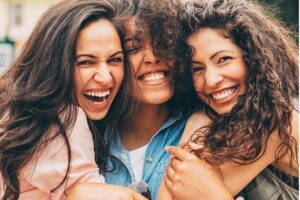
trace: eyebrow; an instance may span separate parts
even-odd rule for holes
[[[234,51],[228,50],[222,50],[220,51],[219,51],[213,54],[210,58],[211,59],[212,59],[218,55],[220,53],[225,52],[229,52],[234,53]]]
[[[97,58],[97,57],[91,54],[80,54],[76,56],[75,59],[77,59],[81,57],[84,57]],[[123,54],[123,51],[119,50],[121,51],[118,51],[109,56],[109,58],[113,57],[119,54]]]
[[[210,55],[210,59],[212,59],[218,55],[220,53],[225,52],[229,52],[234,53],[234,51],[228,50],[223,50],[219,51],[215,53],[211,56]],[[191,63],[194,64],[203,64],[201,62],[192,60]]]
[[[135,40],[135,37],[132,37],[124,39],[124,43],[129,42]]]
[[[198,61],[192,61],[194,60],[190,61],[194,64],[202,64],[202,63]]]
[[[110,58],[115,56],[119,54],[122,54],[123,56],[123,51],[119,51],[115,53],[110,56]]]
[[[136,42],[140,43],[143,42],[143,38],[136,35],[134,35],[130,37],[124,39],[124,43],[131,42]]]

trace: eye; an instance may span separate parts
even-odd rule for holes
[[[84,66],[88,66],[93,64],[95,63],[89,60],[84,60],[82,61],[77,61],[77,66],[84,67]]]
[[[138,46],[132,46],[134,47],[126,48],[125,50],[129,55],[139,53],[137,52],[141,52],[139,51],[143,48]]]
[[[229,60],[232,60],[232,57],[228,56],[225,56],[219,59],[219,63],[223,63]]]
[[[114,57],[112,58],[111,58],[107,61],[110,63],[122,63],[123,61],[123,57]]]
[[[125,50],[129,55],[138,53],[141,49],[142,50],[143,45],[143,41],[142,40],[138,38],[135,38],[131,40],[127,42],[126,41]]]
[[[202,73],[204,70],[204,68],[199,66],[196,66],[192,68],[192,73],[194,74],[198,73]]]

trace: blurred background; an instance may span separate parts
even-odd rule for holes
[[[10,65],[12,61],[18,54],[24,43],[29,36],[32,30],[38,19],[44,11],[59,0],[0,0],[0,68],[0,74]],[[258,1],[275,9],[278,17],[280,19],[289,26],[293,28],[293,30],[297,32],[297,36],[295,38],[298,42],[299,24],[299,4],[298,0],[258,0]]]

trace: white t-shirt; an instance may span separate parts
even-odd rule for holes
[[[145,156],[148,145],[148,144],[132,151],[129,151],[130,158],[130,162],[136,179],[136,181],[138,181],[142,180],[143,164],[144,164]]]

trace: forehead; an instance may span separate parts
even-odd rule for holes
[[[119,35],[115,27],[109,20],[105,19],[100,19],[90,23],[80,31],[76,42],[76,54],[84,52],[87,53],[95,53],[112,51],[117,49],[121,49],[121,44]]]
[[[126,36],[131,36],[135,35],[136,31],[136,17],[132,16],[134,17],[132,17],[128,20],[125,22],[126,32]]]
[[[197,49],[201,49],[201,52],[212,51],[217,51],[221,49],[232,49],[236,51],[240,49],[235,43],[231,37],[229,36],[227,32],[220,29],[210,28],[204,28],[194,32],[194,33],[189,36],[188,41],[187,39],[188,44]]]

